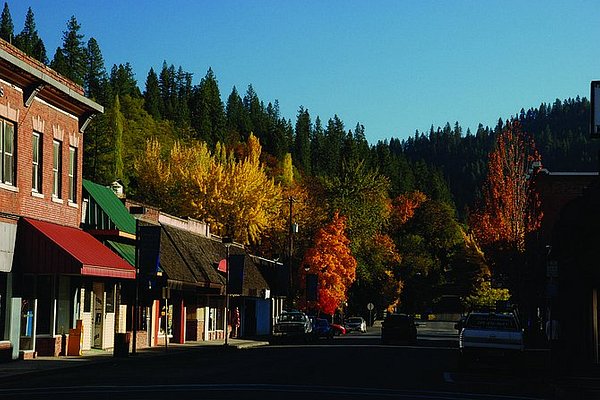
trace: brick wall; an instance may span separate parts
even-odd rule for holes
[[[57,357],[62,354],[62,335],[58,335],[53,337],[36,337],[36,351],[38,356],[44,356]],[[65,342],[65,346],[67,345]]]
[[[15,187],[0,185],[0,212],[54,222],[73,227],[79,227],[81,209],[81,188],[83,145],[83,136],[79,131],[78,119],[74,116],[61,111],[38,99],[34,100],[30,107],[23,106],[23,90],[0,79],[0,85],[3,89],[4,95],[0,97],[0,117],[15,124],[16,136],[15,146],[16,150]],[[42,158],[41,163],[42,185],[40,194],[33,194],[31,190],[32,184],[32,151],[34,130],[42,133]],[[60,201],[52,200],[53,139],[62,141],[62,184]],[[72,204],[68,201],[68,181],[69,149],[70,145],[77,149],[77,191],[76,202]]]

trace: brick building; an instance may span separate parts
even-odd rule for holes
[[[543,217],[540,228],[530,239],[528,243],[529,262],[532,272],[524,281],[528,289],[528,304],[539,308],[537,312],[543,322],[551,321],[557,325],[560,346],[551,350],[570,354],[561,361],[566,366],[569,357],[573,359],[598,362],[598,327],[597,294],[600,287],[599,275],[595,268],[597,257],[597,228],[598,172],[552,172],[542,169],[535,179],[535,189],[540,195]],[[537,329],[545,334],[545,323]],[[535,315],[535,310],[530,310],[530,315]]]
[[[83,89],[4,41],[0,40],[0,348],[5,359],[42,354],[58,354],[65,343],[63,334],[73,329],[84,338],[83,346],[112,347],[115,319],[114,311],[115,287],[120,279],[134,279],[135,270],[88,234],[79,229],[83,210],[81,182],[82,178],[83,137],[86,126],[94,115],[103,112],[103,107],[85,97]]]

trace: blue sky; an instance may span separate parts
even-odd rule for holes
[[[223,0],[205,1],[156,1],[106,0],[99,2],[66,0],[58,1],[8,1],[16,33],[21,31],[27,7],[32,6],[38,30],[51,59],[62,42],[62,34],[71,15],[75,15],[87,40],[94,36],[100,45],[108,71],[113,64],[130,62],[142,91],[150,66],[159,71],[164,60],[194,74],[194,84],[198,83],[210,66],[216,73],[224,103],[235,84],[242,96],[250,83],[265,104],[278,98],[282,115],[294,122],[300,105],[308,108],[313,120],[318,114],[324,123],[336,113],[350,130],[359,122],[365,126],[367,138],[371,144],[390,137],[404,138],[416,132],[458,121],[466,129],[476,130],[478,123],[494,126],[499,117],[507,118],[520,110],[575,96],[589,97],[589,81],[600,78],[600,4],[596,1],[450,1],[386,1],[382,0],[360,1]]]

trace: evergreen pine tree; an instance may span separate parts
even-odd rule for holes
[[[165,119],[174,120],[177,104],[175,78],[175,69],[173,65],[169,66],[167,65],[166,61],[164,61],[159,77],[159,85],[161,97],[160,115]]]
[[[232,91],[228,98],[226,106],[226,128],[230,135],[234,134],[244,141],[248,138],[250,131],[250,126],[249,115],[235,86],[233,86]]]
[[[211,68],[209,68],[205,76],[201,81],[199,85],[194,88],[191,101],[191,122],[192,126],[196,131],[199,138],[207,142],[210,146],[214,146],[218,141],[223,142],[226,120],[223,103],[222,103],[216,78]]]
[[[12,43],[13,38],[14,34],[14,27],[13,23],[8,4],[5,1],[3,10],[1,15],[0,28],[0,38],[1,38],[10,43]]]
[[[310,140],[312,127],[309,112],[302,106],[300,106],[295,127],[295,131],[294,152],[293,157],[299,169],[301,169],[305,174],[310,175],[311,171]]]
[[[81,27],[73,15],[67,23],[67,30],[63,32],[63,47],[58,49],[51,64],[52,68],[77,84],[83,85],[87,67],[86,57],[87,52],[83,42],[84,35],[79,32]]]
[[[107,90],[107,85],[108,79],[103,57],[96,39],[92,37],[88,40],[87,49],[87,69],[85,77],[84,86],[87,96],[107,106],[108,95]]]
[[[314,125],[314,129],[312,130],[310,144],[311,148],[310,152],[311,156],[311,169],[313,175],[319,175],[322,171],[324,163],[322,159],[323,155],[324,133],[321,121],[319,116],[317,116]]]
[[[45,47],[41,39],[38,34],[36,27],[34,14],[31,8],[29,6],[26,16],[23,30],[15,37],[14,44],[17,47],[27,54],[33,57],[44,64],[48,64],[48,60]]]
[[[135,98],[139,98],[141,95],[131,66],[128,62],[124,64],[114,65],[112,66],[110,76],[110,83],[113,95],[119,95],[122,97],[128,95]]]
[[[158,77],[152,67],[148,74],[146,81],[146,89],[144,93],[144,108],[154,119],[159,120],[161,119],[160,108],[160,89],[159,84]]]

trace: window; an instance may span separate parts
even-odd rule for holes
[[[1,183],[15,186],[15,160],[14,156],[15,132],[14,125],[8,121],[0,120],[0,154],[1,158],[0,171]]]
[[[41,156],[42,152],[42,142],[40,133],[34,132],[32,139],[32,147],[33,151],[32,158],[32,191],[36,192],[41,193],[42,187],[42,166],[41,168],[42,158]]]
[[[59,198],[61,197],[61,190],[62,160],[62,143],[58,141],[54,140],[53,143],[53,181],[52,196]]]
[[[74,147],[69,147],[69,169],[68,173],[69,181],[69,201],[75,203],[77,199],[77,190],[76,186],[77,184],[76,180],[77,176],[77,169],[76,171],[77,163],[77,149]]]

